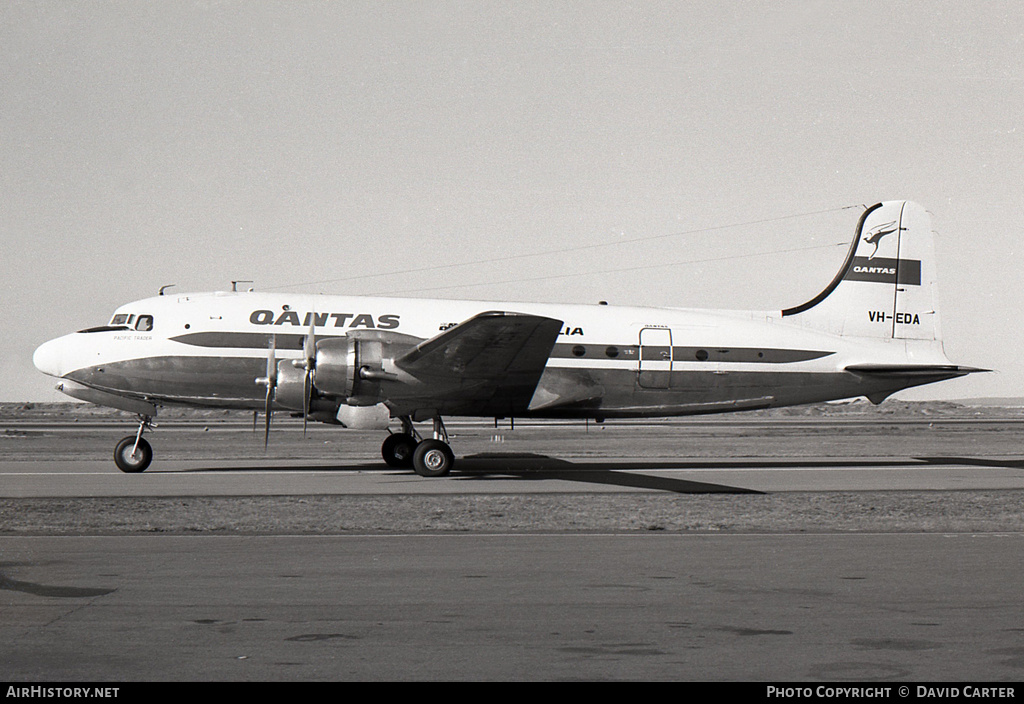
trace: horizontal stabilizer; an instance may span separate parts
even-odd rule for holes
[[[902,365],[884,364],[860,364],[845,367],[845,371],[860,374],[881,377],[925,377],[942,376],[948,378],[964,376],[973,373],[988,372],[992,370],[954,365],[924,365],[906,364]]]

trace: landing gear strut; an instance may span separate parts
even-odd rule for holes
[[[439,477],[447,475],[454,464],[454,455],[448,443],[448,436],[441,418],[436,416],[433,420],[433,438],[423,439],[413,426],[411,419],[407,416],[401,417],[402,431],[388,436],[382,446],[382,455],[387,465],[398,468],[411,468],[419,475],[425,477]]]
[[[131,473],[139,473],[145,471],[152,461],[153,453],[151,446],[142,436],[145,429],[152,428],[151,417],[139,415],[139,428],[135,436],[126,436],[116,446],[114,452],[114,460],[116,465],[122,472]]]

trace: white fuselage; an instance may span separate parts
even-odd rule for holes
[[[838,336],[803,326],[798,318],[785,319],[777,312],[705,311],[665,308],[233,292],[157,296],[121,306],[108,326],[79,332],[45,343],[35,352],[35,365],[46,373],[101,392],[152,403],[261,408],[265,391],[254,381],[264,373],[270,344],[277,359],[299,359],[311,327],[318,341],[361,331],[382,331],[425,341],[484,311],[503,311],[543,316],[563,323],[531,403],[516,412],[521,415],[598,417],[679,415],[805,403],[863,395],[876,396],[937,379],[866,378],[843,370],[858,363],[948,365],[940,344]],[[490,407],[466,409],[452,406],[453,414],[492,415]],[[443,398],[434,405],[446,409]]]

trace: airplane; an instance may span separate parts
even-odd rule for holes
[[[900,390],[986,370],[952,364],[943,351],[937,300],[933,229],[928,211],[911,201],[887,201],[865,208],[841,270],[819,294],[805,303],[779,311],[725,311],[623,306],[421,299],[227,291],[155,296],[118,307],[108,324],[85,329],[44,343],[33,354],[37,369],[60,380],[57,389],[74,398],[135,413],[139,429],[116,444],[114,462],[123,472],[143,472],[154,455],[143,435],[163,405],[263,411],[267,444],[274,411],[289,411],[309,420],[352,428],[388,430],[380,451],[387,466],[413,470],[424,478],[448,475],[456,462],[442,417],[619,419],[681,416],[761,409],[859,397],[878,403]],[[422,437],[414,423],[432,421],[430,437]]]

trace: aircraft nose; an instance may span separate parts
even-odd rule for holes
[[[36,349],[33,355],[33,363],[36,368],[45,374],[56,377],[61,377],[63,372],[64,341],[61,337],[44,343]]]

